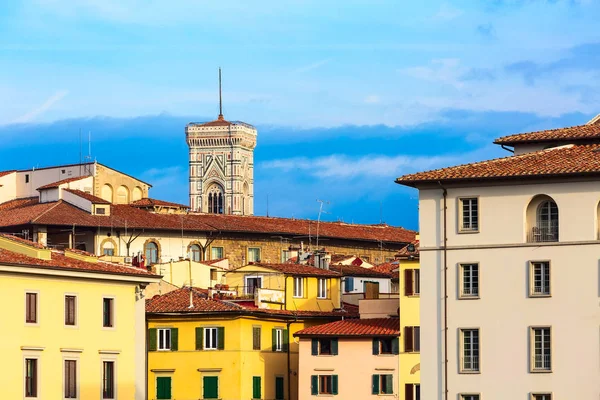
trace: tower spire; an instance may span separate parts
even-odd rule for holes
[[[219,66],[219,113],[218,120],[223,120],[224,118],[222,110],[222,100],[221,73],[221,69]]]

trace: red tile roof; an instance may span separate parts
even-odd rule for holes
[[[316,231],[316,221],[265,217],[206,214],[165,214],[151,213],[142,209],[128,205],[111,205],[111,216],[92,215],[63,201],[52,203],[35,204],[38,201],[28,201],[16,201],[0,204],[0,226],[12,226],[28,224],[54,225],[63,226],[111,227],[146,229],[177,230],[211,232],[262,233],[274,235],[308,235]],[[325,237],[374,242],[379,241],[391,243],[408,243],[415,239],[415,232],[402,228],[385,225],[358,225],[335,222],[321,222],[319,228],[320,236]]]
[[[280,272],[286,275],[307,276],[340,277],[340,274],[336,272],[331,270],[327,270],[308,265],[300,264],[274,264],[260,263],[256,263],[245,267],[245,268],[250,267],[254,265],[274,270],[275,271]]]
[[[342,276],[368,277],[375,278],[389,278],[389,275],[373,269],[371,268],[365,268],[360,266],[352,265],[330,265],[330,269],[337,272],[342,274]]]
[[[586,140],[588,141],[600,139],[600,125],[596,124],[590,124],[547,130],[509,135],[496,139],[494,143],[498,144],[511,145],[523,143],[556,142],[570,142]]]
[[[10,174],[14,172],[16,172],[16,170],[10,170],[6,171],[0,171],[0,177],[2,177]]]
[[[186,287],[162,295],[158,295],[146,300],[146,313],[204,313],[227,312],[240,312],[243,308],[232,303],[225,302],[218,300],[207,298],[205,293],[194,288],[192,289],[192,301],[193,307],[190,308],[190,288]]]
[[[90,176],[77,176],[79,177],[74,177],[68,178],[58,181],[41,186],[37,188],[37,190],[55,188],[59,187],[60,185],[80,180],[88,178]]]
[[[23,198],[12,200],[2,203],[0,203],[0,211],[6,210],[23,207],[38,204],[39,202],[39,196],[34,196],[36,197]]]
[[[436,184],[441,181],[448,182],[473,181],[508,179],[528,179],[565,176],[592,176],[600,174],[600,144],[592,145],[568,145],[535,152],[452,167],[406,175],[398,178],[395,182],[409,186],[414,186],[425,183]]]
[[[46,247],[39,243],[16,236],[15,235],[0,233],[0,237],[9,240],[23,244],[34,247],[40,249],[45,249]]]
[[[411,257],[415,258],[419,258],[420,253],[419,250],[419,240],[414,240],[411,244],[407,245],[400,250],[395,256],[399,258],[406,259]],[[414,246],[414,251],[409,251],[409,249],[408,249],[410,245]]]
[[[394,270],[399,268],[399,265],[396,261],[396,263],[384,263],[373,267],[372,270],[385,274],[392,278],[397,278],[399,277],[399,273],[398,271],[394,272]]]
[[[169,202],[161,200],[150,198],[144,198],[131,202],[131,205],[137,207],[150,207],[161,206],[166,207],[185,208],[189,208],[189,206],[181,204]]]
[[[297,332],[293,335],[300,337],[322,336],[357,337],[400,336],[400,323],[398,318],[377,318],[375,319],[348,319],[310,327]]]
[[[111,204],[110,202],[91,194],[80,190],[70,189],[62,189],[68,192],[78,196],[91,202],[95,204]]]

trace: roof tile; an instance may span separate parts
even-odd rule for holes
[[[37,190],[55,188],[59,187],[60,185],[80,180],[85,179],[90,177],[88,176],[77,176],[79,177],[74,177],[68,178],[54,182],[38,187]]]
[[[531,143],[563,141],[578,141],[585,140],[600,139],[600,125],[595,124],[568,127],[525,133],[515,134],[497,138],[494,143],[498,144],[511,145],[522,143]]]
[[[297,332],[293,335],[298,337],[307,336],[341,336],[345,337],[354,336],[366,337],[381,336],[400,336],[400,323],[398,318],[376,318],[374,319],[348,319],[310,327]]]

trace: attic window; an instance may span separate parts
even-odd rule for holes
[[[96,208],[96,214],[103,215],[105,215],[106,211],[107,210],[103,207],[100,207]]]
[[[29,174],[25,174],[25,183],[29,183]]]
[[[64,169],[62,169],[61,172],[63,174],[65,174],[66,170]]]

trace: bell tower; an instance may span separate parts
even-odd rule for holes
[[[256,146],[257,134],[256,128],[251,125],[242,122],[225,120],[222,110],[221,71],[219,67],[219,114],[217,119],[209,122],[199,123],[190,123],[186,125],[186,138],[189,149],[189,177],[190,209],[195,212],[200,212],[220,214],[253,215],[253,153]]]

